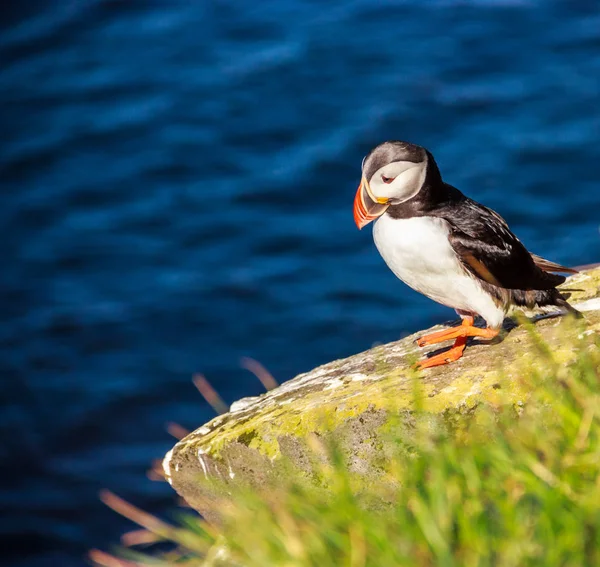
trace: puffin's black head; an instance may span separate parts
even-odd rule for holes
[[[362,166],[362,179],[354,200],[354,218],[359,230],[383,214],[389,206],[399,204],[409,200],[419,193],[425,182],[430,162],[437,169],[430,153],[423,147],[406,142],[398,141],[387,141],[377,146],[364,158]]]

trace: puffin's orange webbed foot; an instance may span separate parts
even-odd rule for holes
[[[461,358],[466,345],[466,337],[458,337],[456,340],[452,348],[444,352],[425,359],[420,361],[415,364],[415,368],[420,369],[424,369],[444,365],[457,360]]]

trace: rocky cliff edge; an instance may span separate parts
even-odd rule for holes
[[[410,364],[426,353],[441,349],[440,345],[420,350],[414,342],[417,337],[443,327],[438,326],[346,358],[331,362],[294,378],[261,396],[241,399],[232,405],[229,412],[219,416],[179,441],[165,457],[163,464],[166,477],[176,491],[192,506],[209,520],[219,518],[214,505],[216,497],[211,479],[220,479],[221,485],[243,481],[253,487],[265,486],[283,472],[279,464],[285,461],[287,474],[295,468],[298,474],[310,474],[310,457],[306,441],[312,434],[325,438],[333,436],[342,448],[349,467],[367,481],[379,474],[385,460],[386,426],[391,416],[411,416],[417,383],[423,411],[434,416],[453,416],[471,412],[481,404],[512,404],[517,407],[528,400],[527,382],[520,378],[525,371],[541,364],[534,336],[542,336],[558,362],[566,364],[578,356],[577,348],[585,348],[582,338],[600,333],[600,266],[580,272],[567,280],[560,288],[570,294],[570,303],[584,313],[584,321],[576,322],[570,318],[542,316],[533,318],[534,335],[528,325],[516,325],[508,319],[505,323],[508,333],[499,344],[471,343],[462,359],[452,364],[415,373]],[[577,338],[579,347],[572,346]]]

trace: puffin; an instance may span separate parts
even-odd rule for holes
[[[460,325],[422,336],[416,341],[419,347],[455,340],[450,349],[417,362],[417,368],[426,369],[450,363],[462,358],[469,336],[489,341],[499,336],[506,314],[514,307],[532,309],[538,307],[555,306],[578,317],[582,316],[556,288],[567,279],[561,274],[578,272],[529,252],[498,213],[466,196],[456,188],[444,182],[433,155],[425,148],[408,142],[394,140],[385,142],[372,149],[363,159],[361,181],[354,199],[354,220],[359,230],[374,221],[373,236],[376,247],[391,271],[408,286],[437,302],[455,310],[462,320]],[[485,320],[486,328],[475,326],[476,315]]]

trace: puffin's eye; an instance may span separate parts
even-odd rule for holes
[[[389,184],[394,181],[395,178],[387,177],[382,174],[381,177],[382,181],[386,184]]]

